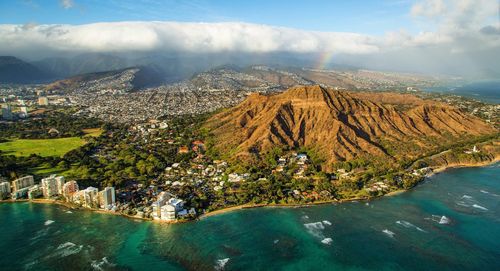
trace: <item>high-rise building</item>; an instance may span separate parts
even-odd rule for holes
[[[49,198],[53,196],[58,194],[58,190],[57,183],[55,175],[52,175],[51,177],[45,178],[41,180],[41,184],[43,191],[43,193],[44,197]]]
[[[107,187],[102,191],[103,207],[105,209],[112,209],[115,205],[115,191],[114,187]]]
[[[65,179],[64,176],[57,176],[59,177],[55,177],[57,189],[57,193],[61,195],[63,194],[63,188],[65,183]]]
[[[177,219],[176,218],[176,208],[172,205],[168,204],[161,207],[161,220],[165,220],[169,221]]]
[[[16,192],[18,190],[29,187],[34,185],[34,180],[33,176],[29,175],[28,175],[13,181],[12,184],[12,192]]]
[[[0,199],[4,199],[8,197],[10,195],[11,191],[11,187],[9,182],[1,182],[0,185]]]
[[[46,97],[39,97],[38,100],[38,104],[41,106],[48,106],[49,104],[48,98]]]
[[[85,207],[90,208],[94,208],[98,206],[98,189],[94,187],[88,187],[84,190],[83,191],[83,195],[84,199],[82,200],[84,201],[82,205]]]
[[[11,120],[13,119],[12,114],[12,110],[10,105],[9,104],[6,104],[2,105],[2,118],[5,120]]]
[[[78,185],[76,181],[68,181],[63,185],[63,189],[62,194],[64,197],[69,198],[75,193],[79,191],[79,189]]]

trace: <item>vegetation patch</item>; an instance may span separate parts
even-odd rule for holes
[[[86,142],[85,140],[79,137],[71,137],[67,138],[43,139],[16,139],[5,142],[0,143],[0,149],[3,153],[8,155],[23,156],[28,156],[32,154],[36,154],[44,157],[51,156],[55,156],[59,157],[74,149],[75,149],[85,144]]]

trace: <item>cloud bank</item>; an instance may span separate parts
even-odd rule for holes
[[[396,54],[399,58],[405,51],[423,54],[437,52],[444,56],[459,58],[468,58],[474,55],[488,54],[492,51],[500,52],[500,25],[498,21],[498,2],[494,0],[424,0],[414,4],[408,14],[423,31],[412,33],[402,30],[388,32],[382,36],[374,36],[356,33],[307,31],[289,28],[238,22],[208,23],[152,22],[129,22],[99,23],[80,25],[0,25],[0,54],[30,57],[40,57],[62,53],[80,53],[87,52],[110,53],[146,52],[157,53],[222,53],[226,52],[261,53],[283,52],[301,54],[327,53],[348,59],[347,55],[359,60],[363,56],[388,56]],[[60,2],[66,8],[71,8],[74,3],[70,0]]]

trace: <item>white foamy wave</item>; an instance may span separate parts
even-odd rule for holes
[[[302,216],[302,219],[308,219],[310,218],[306,215]]]
[[[322,223],[325,225],[331,226],[333,224],[331,222],[327,220],[323,220]]]
[[[66,211],[66,213],[71,214],[72,212],[73,211],[68,211],[70,210]]]
[[[48,221],[45,221],[44,225],[47,226],[55,222],[56,221],[50,220],[46,220]]]
[[[474,197],[467,195],[463,195],[462,198],[465,199],[471,199]]]
[[[488,209],[482,206],[477,204],[474,204],[471,206],[477,209],[483,210],[484,211],[488,211]]]
[[[106,269],[106,268],[113,267],[116,265],[114,264],[109,262],[107,258],[108,257],[103,257],[100,262],[96,260],[92,261],[91,265],[92,269],[102,271]]]
[[[500,195],[493,193],[490,192],[485,190],[480,190],[480,192],[486,194],[491,195],[496,197],[500,197]]]
[[[225,265],[227,264],[230,259],[231,258],[223,258],[225,259],[220,259],[216,261],[215,269],[218,270],[224,270]]]
[[[83,246],[84,245],[77,245],[71,242],[67,242],[59,245],[54,253],[48,256],[48,258],[57,257],[63,258],[71,255],[79,253],[82,250]]]
[[[439,224],[450,224],[451,220],[447,217],[443,215],[440,219],[439,222]]]
[[[400,220],[396,221],[396,224],[398,224],[406,228],[413,228],[417,230],[422,232],[426,232],[426,231],[417,226],[414,225],[407,221],[401,220],[403,221],[398,221]]]
[[[279,239],[277,239],[272,242],[275,244],[277,244],[279,241]]]
[[[381,231],[390,237],[393,238],[394,238],[395,233],[387,229],[385,229],[383,230]]]
[[[327,245],[330,245],[333,241],[333,239],[331,238],[325,238],[320,242]]]
[[[304,224],[304,225],[309,233],[316,237],[323,239],[324,237],[322,232],[325,228],[325,227],[322,222],[316,222],[312,223],[308,223]]]
[[[439,224],[450,224],[451,222],[451,220],[447,217],[443,215],[442,216],[438,215],[432,215],[432,216],[431,220],[438,223]],[[430,218],[425,218],[428,219]]]

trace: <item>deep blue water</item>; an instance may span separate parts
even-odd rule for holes
[[[170,225],[136,221],[121,217],[82,211],[70,211],[60,206],[24,203],[0,204],[0,270],[206,270],[217,269],[224,264],[224,270],[500,270],[500,163],[489,167],[455,169],[436,175],[409,192],[368,202],[360,202],[299,208],[265,208],[237,211],[207,218],[193,223]]]
[[[456,86],[442,86],[426,88],[424,89],[425,91],[434,92],[453,94],[473,98],[487,103],[496,104],[500,104],[500,80],[489,80],[485,81],[479,81],[468,83],[464,85]]]

